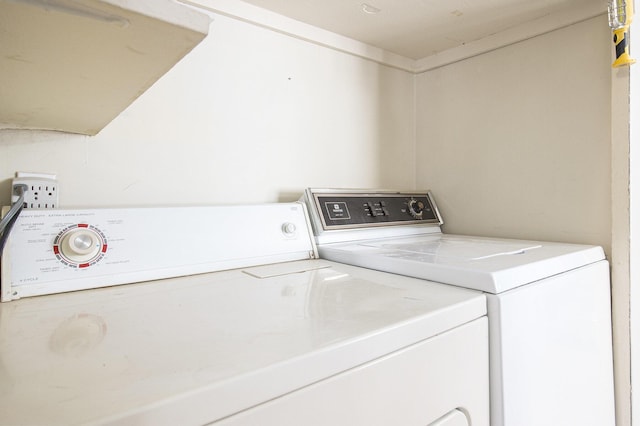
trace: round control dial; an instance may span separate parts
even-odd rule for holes
[[[87,267],[93,265],[103,257],[106,252],[107,248],[106,240],[103,233],[98,229],[92,226],[85,224],[77,224],[66,228],[58,234],[54,242],[53,250],[59,260],[69,266],[81,268]]]
[[[416,200],[412,198],[408,203],[408,208],[410,215],[416,219],[422,219],[423,213],[425,206],[423,202],[419,200]]]

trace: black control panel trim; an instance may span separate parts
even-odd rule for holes
[[[432,196],[430,192],[381,192],[377,193],[361,192],[334,192],[326,190],[324,191],[312,192],[313,200],[324,230],[349,229],[398,225],[424,224],[441,225],[442,221]]]

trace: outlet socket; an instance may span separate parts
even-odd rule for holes
[[[24,184],[28,188],[24,194],[24,208],[29,209],[52,209],[58,207],[58,184],[55,174],[35,173],[17,172],[12,184],[12,204],[18,201],[19,197],[13,189],[17,184]]]

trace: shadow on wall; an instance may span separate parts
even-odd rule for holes
[[[0,206],[9,206],[11,201],[11,187],[12,179],[6,179],[1,181],[0,182]]]
[[[285,203],[298,201],[303,194],[304,190],[304,188],[303,188],[298,191],[292,191],[294,190],[286,191],[281,191],[278,193],[277,202],[281,203]]]

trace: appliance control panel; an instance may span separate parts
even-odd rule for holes
[[[359,190],[317,190],[309,189],[306,195],[308,199],[313,205],[317,217],[321,222],[323,230],[342,229],[350,229],[368,227],[396,225],[423,224],[441,225],[442,221],[430,191],[414,192],[398,192],[386,191],[374,192]]]
[[[300,202],[264,205],[66,210],[58,209],[43,210],[35,209],[23,210],[15,223],[1,259],[0,278],[0,300],[4,302],[24,297],[78,290],[210,272],[241,267],[312,258],[316,257],[315,247],[308,227],[306,211]]]

